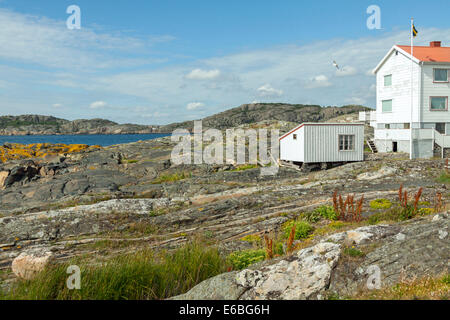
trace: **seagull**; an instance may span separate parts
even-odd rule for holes
[[[333,60],[333,66],[337,68],[339,71],[340,69],[338,65],[337,65],[336,61]]]

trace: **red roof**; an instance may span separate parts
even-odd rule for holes
[[[428,62],[445,62],[450,63],[450,47],[443,47],[437,46],[439,47],[427,46],[414,46],[414,51],[413,53],[414,57],[421,61]],[[396,46],[400,48],[409,54],[411,53],[411,46],[398,45]]]

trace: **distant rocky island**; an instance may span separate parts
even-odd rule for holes
[[[179,128],[193,129],[193,121],[189,121],[164,125],[152,125],[120,124],[106,119],[81,119],[71,121],[51,116],[39,115],[27,115],[13,116],[0,116],[0,135],[56,135],[79,134],[133,134],[156,133],[167,133]],[[354,114],[360,111],[370,110],[367,107],[356,105],[322,107],[318,105],[288,104],[279,103],[257,103],[253,104],[246,104],[203,118],[203,126],[218,129],[224,129],[267,120],[274,120],[298,123],[305,122],[320,122],[327,121],[342,115]]]
[[[100,119],[81,119],[71,121],[51,116],[39,115],[22,115],[18,116],[0,116],[0,135],[56,135],[79,134],[139,134],[159,132],[158,126],[129,124],[119,124],[110,120]]]

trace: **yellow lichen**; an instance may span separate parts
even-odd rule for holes
[[[22,144],[13,143],[6,146],[0,146],[0,162],[5,162],[11,160],[18,160],[35,157],[38,158],[55,155],[61,155],[80,152],[85,151],[89,151],[101,148],[100,146],[92,146],[81,144],[74,144],[70,145],[64,144],[59,144],[39,143],[26,145]]]

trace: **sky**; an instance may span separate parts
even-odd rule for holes
[[[434,40],[441,40],[444,46],[450,46],[450,4],[448,0],[408,1],[375,0],[317,1],[301,1],[229,0],[225,1],[175,0],[69,0],[0,0],[0,115],[41,114],[70,119],[105,118],[121,123],[161,124],[202,118],[246,103],[265,102],[329,105],[360,104],[375,107],[375,77],[370,72],[394,44],[409,44],[410,20],[413,16],[419,33],[415,45],[425,45]],[[80,29],[69,29],[66,22],[71,15],[66,9],[73,4],[80,8]],[[380,7],[380,29],[368,28],[367,21],[374,13],[366,11],[371,4]],[[339,70],[332,65],[334,60],[340,66]]]

